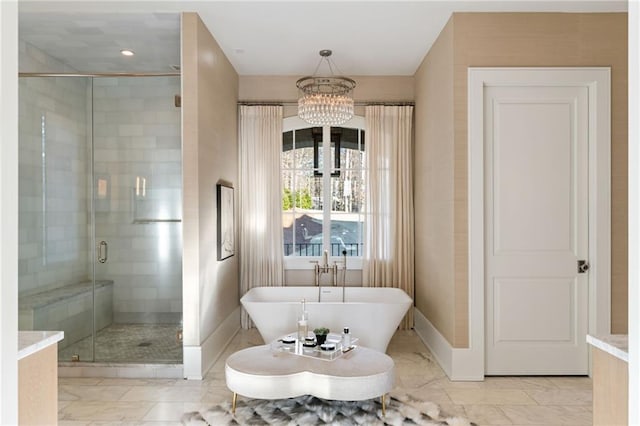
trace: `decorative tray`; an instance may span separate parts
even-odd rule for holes
[[[326,345],[322,345],[322,349],[319,345],[311,346],[307,343],[298,340],[294,332],[293,334],[284,336],[272,342],[270,346],[272,351],[277,352],[286,352],[294,355],[329,361],[336,359],[356,348],[358,339],[351,337],[351,345],[347,348],[343,348],[342,341],[342,336],[337,334],[327,334]]]

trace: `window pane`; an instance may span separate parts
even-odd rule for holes
[[[293,172],[284,170],[282,172],[282,211],[291,211],[294,207],[294,201],[293,178]]]
[[[294,243],[294,231],[293,233],[294,225],[294,219],[295,215],[292,213],[283,213],[282,219],[283,227],[284,254],[284,255],[289,256],[293,254],[295,248]]]
[[[292,200],[294,207],[295,217],[293,241],[291,243],[291,255],[296,256],[320,256],[323,251],[322,235],[323,225],[322,199],[323,195],[322,186],[322,178],[315,176],[312,170],[307,171],[297,171],[295,174],[295,190],[292,195]],[[287,249],[285,241],[285,254]]]
[[[348,214],[332,213],[331,218],[331,248],[330,252],[331,256],[342,256],[344,252],[348,256],[362,256],[362,249],[363,243],[362,239],[363,231],[363,216],[355,213]]]
[[[294,163],[293,138],[293,134],[292,130],[287,132],[283,133],[283,147],[281,157],[281,169],[290,169],[294,167]]]
[[[294,204],[296,210],[309,210],[322,211],[323,202],[322,178],[314,175],[313,171],[297,171],[295,175],[296,179],[295,183]]]
[[[295,238],[296,242],[294,246],[294,255],[299,256],[320,256],[323,252],[323,237],[322,212],[317,213],[309,212],[296,214],[295,225]]]
[[[312,133],[312,128],[306,128],[306,129],[295,130],[295,167],[299,169],[313,169],[314,151],[314,147]]]
[[[342,212],[349,213],[356,212],[361,212],[364,204],[364,188],[361,170],[348,170],[342,172],[340,177],[332,178],[332,212]]]
[[[323,145],[319,142],[317,149],[317,157],[315,162],[315,166],[316,166],[318,172],[322,173],[324,166],[324,154]]]
[[[354,154],[357,154],[358,150],[357,129],[339,128],[332,128],[332,132],[340,132],[336,135],[332,135],[333,138],[339,138],[340,150],[339,156],[340,160],[339,165],[340,169],[354,167],[349,164],[353,161]]]

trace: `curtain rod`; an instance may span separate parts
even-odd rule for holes
[[[21,72],[17,75],[20,77],[159,77],[178,76],[182,75],[178,72],[154,73],[84,73],[80,72],[68,73],[49,73],[27,72]]]
[[[254,106],[297,106],[299,102],[295,101],[239,101],[237,105]],[[416,102],[410,101],[391,102],[371,101],[358,101],[353,103],[356,106],[383,105],[386,106],[414,106]]]

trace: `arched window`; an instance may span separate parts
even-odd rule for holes
[[[283,140],[281,160],[284,255],[289,258],[321,257],[325,250],[333,257],[341,257],[345,251],[347,256],[362,257],[363,238],[365,159],[364,117],[357,116],[340,127],[312,127],[297,117],[285,118],[283,125]]]

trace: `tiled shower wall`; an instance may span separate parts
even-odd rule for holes
[[[108,262],[96,266],[97,278],[114,280],[114,322],[129,323],[178,323],[182,317],[182,263],[181,160],[181,124],[180,109],[174,106],[174,96],[180,93],[180,77],[93,78],[94,161],[96,201],[96,242],[105,241],[108,246]]]
[[[87,124],[88,78],[20,78],[19,87],[19,289],[20,295],[36,293],[44,290],[88,280],[89,241],[88,234],[88,145]]]

